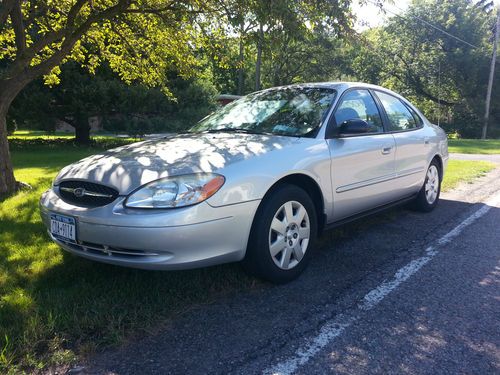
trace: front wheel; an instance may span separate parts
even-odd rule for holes
[[[438,202],[441,188],[441,176],[439,164],[436,160],[433,160],[430,165],[427,171],[424,183],[414,203],[414,208],[420,211],[426,212],[430,212],[434,209]]]
[[[315,241],[317,232],[317,219],[314,205],[308,194],[299,187],[292,185],[283,185],[275,190],[264,200],[255,217],[250,236],[246,256],[243,262],[243,266],[249,273],[275,283],[286,283],[298,277],[308,264],[311,254],[310,250]]]

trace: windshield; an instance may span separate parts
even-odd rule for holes
[[[294,86],[267,90],[249,95],[227,105],[201,121],[191,129],[191,132],[238,132],[292,136],[307,136],[320,125],[336,95],[336,90],[326,88]]]

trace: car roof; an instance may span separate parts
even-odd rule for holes
[[[292,87],[296,86],[307,87],[320,87],[337,89],[339,91],[343,91],[346,89],[353,87],[359,87],[375,89],[392,93],[394,93],[393,91],[388,89],[381,86],[376,85],[362,82],[338,81],[332,81],[330,82],[324,82],[302,83],[294,84],[283,86],[281,87]]]
[[[271,87],[261,91],[266,91],[272,89],[277,89],[289,87],[310,87],[327,88],[334,89],[340,92],[342,92],[349,88],[358,87],[377,90],[384,91],[391,94],[408,101],[408,100],[403,97],[399,94],[389,89],[377,85],[366,83],[361,82],[339,81],[332,81],[328,82],[316,82],[302,83],[298,83],[276,87]]]
[[[389,89],[377,85],[366,83],[361,82],[339,81],[332,81],[328,82],[323,82],[301,83],[294,84],[277,87],[273,87],[268,89],[284,88],[289,87],[308,87],[327,88],[334,89],[341,93],[346,90],[353,87],[370,89],[382,91],[392,95],[401,99],[412,107],[412,109],[416,110],[419,115],[425,119],[427,119],[420,110],[416,107],[407,99],[401,95]]]

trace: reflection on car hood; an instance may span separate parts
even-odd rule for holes
[[[219,134],[192,134],[175,136],[131,144],[88,157],[66,167],[62,169],[56,178],[55,185],[63,180],[72,179],[86,180],[103,184],[117,188],[122,196],[142,185],[160,178],[176,175],[201,172],[218,172],[227,166],[283,147],[294,142],[298,138],[288,137],[234,133],[236,134],[217,133]]]

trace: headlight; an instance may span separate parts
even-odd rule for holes
[[[135,208],[171,208],[188,206],[202,202],[212,196],[221,188],[226,179],[221,175],[210,173],[200,173],[169,177],[161,179],[148,183],[129,195],[124,204],[126,207]]]

